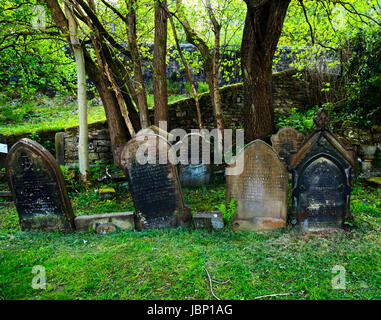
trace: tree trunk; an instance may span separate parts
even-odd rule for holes
[[[175,25],[172,16],[169,15],[169,18],[174,38],[178,52],[186,72],[192,91],[195,100],[197,115],[199,128],[201,131],[203,135],[204,133],[205,132],[201,130],[204,129],[203,123],[198,95],[194,82],[189,66],[187,62],[181,49]],[[168,11],[167,7],[165,7],[167,11],[168,13]]]
[[[159,121],[164,121],[168,122],[168,98],[167,94],[166,71],[167,36],[167,14],[161,5],[157,3],[155,7],[155,24],[154,47],[153,69],[154,69],[153,77],[154,99],[154,117],[155,125],[159,127]],[[165,0],[161,2],[166,7],[166,2]]]
[[[281,32],[284,20],[290,0],[270,0],[266,1],[254,0],[245,0],[248,9],[243,32],[243,36],[241,50],[241,62],[244,87],[244,118],[245,140],[249,142],[255,139],[264,139],[274,131],[274,113],[272,99],[272,61]]]
[[[85,64],[83,50],[80,43],[78,35],[78,25],[71,8],[65,3],[65,11],[68,18],[70,37],[71,44],[73,49],[76,63],[77,75],[77,95],[79,114],[79,132],[78,155],[80,178],[81,181],[86,184],[88,179],[89,167],[88,142],[88,132],[87,109],[86,84],[86,77]]]
[[[112,86],[106,77],[100,72],[98,67],[92,60],[89,54],[85,52],[86,71],[90,79],[95,85],[100,96],[105,110],[109,132],[112,147],[114,162],[116,165],[120,165],[120,158],[122,150],[125,144],[131,137],[125,124],[124,119],[120,111],[118,102],[114,92],[111,88]]]
[[[150,124],[148,112],[148,107],[145,88],[144,80],[142,71],[141,60],[137,43],[136,32],[136,14],[135,10],[136,0],[125,0],[128,8],[128,40],[129,46],[131,53],[131,57],[133,61],[133,66],[135,85],[136,96],[138,101],[138,105],[140,117],[141,127],[146,129]]]

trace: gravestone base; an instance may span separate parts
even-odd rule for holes
[[[223,229],[224,225],[223,217],[222,212],[218,211],[214,211],[212,212],[198,212],[193,215],[193,219],[194,225],[196,229],[210,229],[219,230]]]
[[[181,227],[188,228],[190,225],[190,218],[191,214],[190,212],[190,208],[186,206],[186,207],[182,209],[178,209],[166,215],[155,217],[151,217],[147,219],[138,213],[135,217],[135,225],[137,230],[151,229],[155,229],[174,228]],[[185,220],[181,217],[189,217]]]
[[[254,231],[271,230],[269,229],[284,228],[286,225],[286,221],[282,219],[277,218],[265,217],[253,217],[253,218],[249,220],[245,220],[241,219],[233,220],[232,227],[233,231],[241,230]]]
[[[77,231],[89,231],[89,229],[95,229],[99,226],[108,224],[112,224],[117,228],[121,230],[131,230],[135,229],[134,216],[133,212],[119,212],[121,213],[98,214],[97,215],[81,216],[75,217],[74,221],[75,225]]]
[[[61,232],[66,233],[72,231],[72,225],[68,222],[66,218],[59,215],[52,214],[46,213],[48,214],[43,214],[34,214],[29,217],[24,216],[19,218],[20,227],[22,231],[26,231],[33,230],[45,232]]]
[[[305,219],[301,224],[300,222],[300,227],[301,231],[309,231],[307,232],[314,231],[318,231],[333,230],[342,229],[344,220],[331,220],[319,219],[315,219],[311,218],[313,219]]]

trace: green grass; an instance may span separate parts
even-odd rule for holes
[[[78,110],[76,102],[63,97],[49,98],[42,96],[36,101],[27,101],[15,100],[11,102],[0,100],[0,132],[5,135],[14,134],[18,134],[26,132],[34,133],[41,130],[59,130],[73,126],[78,125]],[[90,123],[106,119],[103,106],[98,104],[96,100],[89,102],[88,113],[88,122]]]
[[[0,299],[214,299],[211,293],[205,267],[212,278],[220,282],[213,282],[213,291],[220,299],[251,299],[262,295],[285,293],[289,294],[268,299],[381,299],[381,278],[380,273],[381,261],[379,224],[380,220],[380,189],[373,189],[358,179],[355,183],[352,201],[352,210],[355,217],[355,229],[330,233],[303,233],[295,229],[259,233],[253,232],[232,232],[228,226],[222,232],[176,229],[170,230],[126,231],[105,235],[98,235],[88,232],[77,232],[65,235],[56,233],[19,232],[16,210],[13,205],[0,209]],[[73,207],[76,215],[127,210],[133,210],[132,201],[125,186],[119,185],[117,189],[118,198],[114,200],[101,200],[97,198],[95,187],[85,192],[71,194]],[[184,199],[194,212],[214,209],[225,201],[225,185],[211,186],[198,189],[184,189]],[[46,268],[46,290],[36,290],[31,288],[32,267],[39,264]],[[344,266],[346,271],[346,289],[332,289],[331,282],[333,277],[332,268],[336,265]],[[358,204],[366,202],[363,208]]]
[[[74,126],[78,126],[79,122],[78,117],[78,110],[76,101],[65,97],[61,97],[49,98],[45,96],[40,96],[34,101],[27,101],[17,100],[9,101],[0,96],[0,133],[4,135],[19,134],[27,132],[34,133],[38,131],[53,130],[60,130]],[[95,99],[88,102],[88,124],[106,119],[104,109],[98,100]],[[185,98],[183,95],[172,95],[167,98],[169,103]],[[153,95],[148,95],[147,98],[149,108],[152,108],[154,104]]]

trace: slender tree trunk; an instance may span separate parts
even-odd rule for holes
[[[153,76],[154,98],[154,117],[155,125],[159,127],[159,121],[164,121],[168,122],[168,98],[167,94],[166,71],[167,36],[167,14],[163,7],[158,2],[155,6],[155,23],[154,46],[154,50],[153,67],[154,71]],[[166,6],[166,1],[163,0],[163,5]]]
[[[284,20],[290,0],[270,0],[266,1],[254,0],[245,0],[248,9],[244,27],[241,51],[241,62],[244,87],[244,119],[245,138],[247,142],[257,139],[264,139],[274,131],[274,113],[272,99],[272,61],[281,32]]]
[[[79,133],[78,156],[80,176],[83,183],[87,183],[88,179],[89,167],[88,142],[88,133],[87,110],[86,83],[86,76],[84,54],[78,36],[78,25],[72,10],[69,5],[65,4],[65,10],[68,20],[70,36],[71,45],[73,49],[76,63],[77,75],[77,94],[79,114]]]
[[[198,95],[194,82],[189,66],[185,58],[180,46],[179,42],[175,25],[172,16],[169,15],[169,18],[174,37],[177,49],[182,62],[185,68],[188,79],[189,80],[192,91],[193,96],[195,100],[199,128],[200,130],[204,129],[202,118],[198,96]]]
[[[140,117],[141,127],[146,129],[150,124],[148,112],[148,106],[147,102],[145,86],[142,71],[141,58],[138,47],[137,43],[136,32],[136,13],[135,8],[136,4],[136,0],[126,0],[126,4],[128,9],[128,41],[131,54],[131,57],[133,61],[133,66],[135,85],[136,96],[138,101],[138,105]]]
[[[196,46],[199,50],[203,58],[203,66],[205,71],[210,93],[211,102],[216,120],[218,130],[222,135],[225,125],[221,106],[218,83],[218,74],[220,42],[220,27],[214,15],[213,10],[209,1],[207,1],[206,6],[208,13],[213,25],[213,31],[215,35],[215,46],[213,56],[207,44],[196,32],[191,26],[189,22],[186,18],[184,12],[182,12],[182,0],[176,0],[177,11],[182,14],[180,18],[178,18],[183,27],[188,42]],[[222,139],[218,150],[222,152]]]

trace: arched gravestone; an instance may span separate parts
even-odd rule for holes
[[[174,145],[180,162],[178,166],[180,182],[183,187],[191,187],[210,184],[211,174],[210,156],[211,144],[199,133],[189,133],[182,138],[179,142]]]
[[[248,144],[244,149],[239,152],[244,152],[244,165],[243,172],[239,175],[226,175],[227,184],[226,193],[227,205],[233,197],[237,202],[236,212],[233,218],[232,225],[233,229],[239,229],[258,230],[282,227],[286,226],[287,210],[288,173],[284,164],[280,159],[277,153],[267,144],[260,140],[255,140]]]
[[[329,131],[329,120],[327,112],[321,108],[314,120],[316,127],[312,133],[301,146],[297,153],[292,155],[290,167],[292,171],[293,181],[293,188],[292,192],[293,202],[293,213],[296,217],[298,222],[301,227],[309,230],[342,227],[345,217],[349,214],[350,206],[350,194],[352,189],[350,184],[351,170],[355,164],[354,153],[346,149],[339,139]]]
[[[304,134],[300,133],[295,128],[283,128],[278,131],[275,135],[271,136],[271,141],[273,149],[275,150],[286,164],[288,167],[290,164],[290,160],[291,152],[296,151],[303,142],[305,137]]]
[[[124,148],[121,157],[121,164],[125,174],[128,179],[131,193],[136,211],[136,215],[135,224],[137,229],[162,228],[176,227],[180,225],[184,225],[189,223],[191,217],[189,208],[185,205],[176,167],[170,161],[176,157],[174,149],[166,139],[159,135],[153,134],[148,134],[144,135],[137,135],[128,142]],[[146,159],[146,163],[142,164],[138,160],[143,154]],[[167,164],[163,162],[168,158]]]
[[[12,146],[7,158],[7,176],[17,209],[22,230],[56,231],[67,232],[74,230],[74,218],[71,204],[66,191],[64,180],[61,170],[53,156],[42,146],[36,142],[29,139],[21,139]]]

